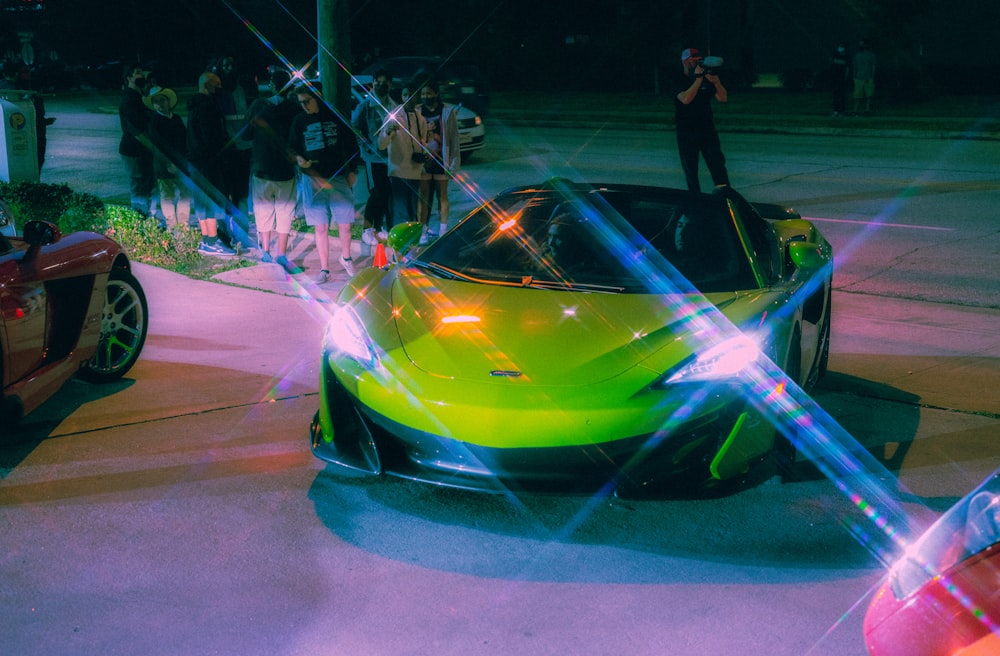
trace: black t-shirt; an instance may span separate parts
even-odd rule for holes
[[[248,135],[252,140],[252,168],[254,175],[268,180],[287,181],[294,178],[295,170],[287,138],[294,118],[303,111],[293,99],[279,97],[257,99],[249,110],[250,117]]]
[[[442,121],[443,106],[440,102],[433,110],[421,105],[420,111],[426,121],[427,129],[425,136],[427,150],[440,158],[443,148],[443,130]]]
[[[330,178],[336,175],[345,175],[356,170],[356,160],[359,156],[357,141],[352,126],[321,103],[320,112],[316,114],[299,113],[293,120],[289,140],[294,151],[305,158],[314,162],[311,168],[314,173],[325,178]]]
[[[443,155],[443,104],[439,102],[433,110],[423,105],[419,108],[426,122],[427,128],[425,136],[426,149],[431,155],[431,159],[425,163],[424,170],[428,173],[441,173],[445,170],[439,165]]]
[[[706,79],[703,80],[694,99],[687,105],[678,100],[676,95],[688,89],[694,81],[694,77],[681,72],[675,77],[674,87],[675,123],[678,130],[714,129],[714,121],[711,103],[716,93],[716,87]]]

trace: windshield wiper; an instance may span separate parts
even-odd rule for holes
[[[410,263],[419,268],[431,271],[439,276],[455,280],[461,280],[473,282],[478,282],[477,280],[458,271],[434,262],[428,262],[420,260],[415,260]]]
[[[425,269],[445,278],[483,284],[503,286],[521,286],[520,283],[486,278],[475,277],[435,262],[428,262],[420,260],[414,260],[411,264],[420,268]]]
[[[517,287],[549,290],[615,294],[620,294],[626,292],[626,287],[575,282],[537,279],[529,275],[523,275],[519,281],[490,279],[471,276],[436,262],[428,262],[420,260],[413,260],[410,265],[430,271],[437,275],[450,279],[497,286]]]
[[[587,283],[580,283],[565,281],[543,280],[536,279],[530,276],[523,276],[521,286],[536,289],[542,289],[564,291],[576,291],[583,292],[617,294],[624,293],[626,288],[621,286],[602,285]]]

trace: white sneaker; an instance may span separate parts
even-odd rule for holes
[[[384,242],[388,239],[388,234],[385,230],[381,230],[383,231],[379,231],[376,235],[376,237],[380,242]]]
[[[441,222],[439,228],[438,235],[446,233],[449,225],[445,222]]]
[[[329,279],[329,271],[324,269],[313,279],[316,284],[322,284],[326,283]]]
[[[420,237],[417,245],[423,246],[428,244],[430,240],[429,237],[428,226],[424,225],[421,231]]]
[[[340,257],[340,263],[345,270],[349,276],[355,276],[356,272],[353,261],[349,258]]]
[[[372,246],[376,245],[377,241],[374,228],[365,228],[362,233],[361,239],[363,243]]]

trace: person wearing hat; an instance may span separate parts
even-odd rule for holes
[[[719,102],[727,102],[728,94],[717,74],[706,70],[701,65],[704,56],[697,48],[686,48],[681,54],[683,74],[678,77],[675,101],[675,128],[680,159],[688,189],[692,191],[701,191],[698,173],[699,157],[703,157],[715,186],[729,186],[729,179],[719,138],[716,130],[711,103],[713,99]]]
[[[168,229],[186,229],[189,224],[191,197],[183,176],[186,147],[186,127],[181,117],[173,111],[177,104],[177,97],[174,91],[168,88],[153,87],[143,99],[144,103],[151,112],[148,128],[148,135],[153,149],[154,159],[153,169],[160,195],[160,206]]]

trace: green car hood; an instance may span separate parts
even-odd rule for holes
[[[400,273],[392,288],[392,305],[399,340],[407,358],[418,368],[431,375],[474,382],[506,382],[515,379],[537,385],[586,386],[610,379],[656,355],[650,377],[689,356],[692,350],[692,329],[704,323],[706,300],[700,296],[584,293],[500,286],[438,279],[411,270]],[[728,293],[709,296],[708,301],[720,307],[731,305],[737,295]],[[694,310],[695,321],[679,317]]]

